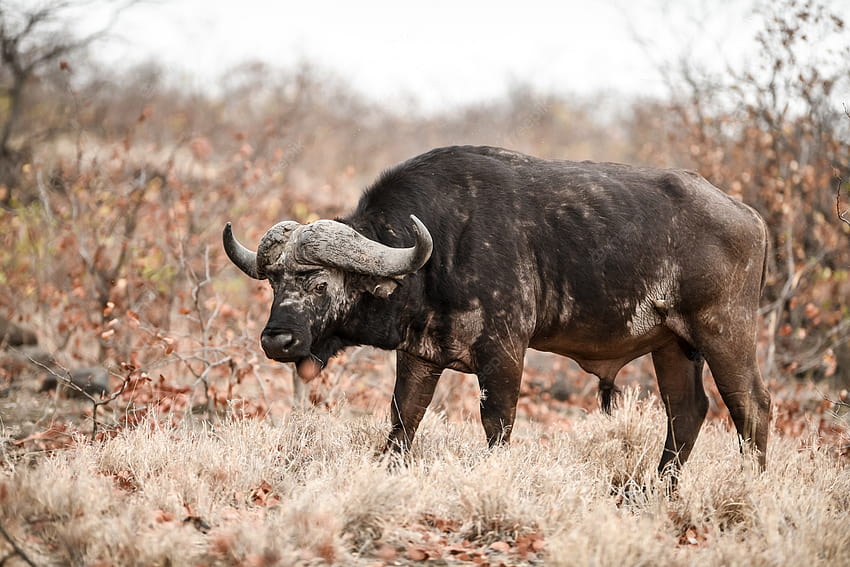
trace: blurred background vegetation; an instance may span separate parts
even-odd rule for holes
[[[768,284],[763,300],[762,369],[774,387],[813,384],[838,391],[850,387],[850,225],[839,216],[850,206],[850,113],[850,37],[840,13],[816,1],[778,0],[758,8],[758,55],[746,67],[716,74],[674,57],[658,66],[669,86],[669,96],[624,101],[538,90],[518,82],[504,99],[437,112],[412,112],[381,104],[359,94],[333,73],[305,62],[287,69],[251,61],[223,72],[215,90],[187,85],[155,62],[127,68],[105,68],[93,54],[109,40],[109,26],[78,36],[61,23],[79,3],[62,0],[0,9],[0,320],[33,331],[53,361],[38,369],[101,365],[110,371],[110,388],[126,402],[111,424],[131,423],[150,410],[222,409],[260,415],[273,410],[280,396],[290,404],[291,386],[273,378],[287,371],[265,362],[256,344],[271,297],[265,286],[241,277],[227,262],[219,246],[222,224],[232,219],[243,242],[256,242],[268,226],[284,218],[306,221],[343,214],[382,169],[433,147],[452,144],[494,144],[545,157],[617,161],[649,166],[693,168],[726,192],[756,207],[768,221],[772,237]],[[309,391],[313,403],[331,403],[345,395],[351,404],[375,391],[388,400],[393,375],[389,357],[356,349],[331,366]],[[574,367],[553,361],[549,366],[529,364],[530,385],[544,373],[546,388],[579,373]],[[30,362],[5,358],[0,365],[0,379],[9,386],[32,368]],[[116,5],[116,14],[133,6]]]

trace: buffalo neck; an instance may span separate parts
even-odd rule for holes
[[[345,318],[337,334],[343,339],[354,344],[366,345],[387,350],[393,350],[399,347],[404,337],[404,323],[402,319],[407,301],[400,296],[407,296],[406,290],[398,290],[387,298],[382,298],[363,292],[355,308],[350,311],[349,316]]]

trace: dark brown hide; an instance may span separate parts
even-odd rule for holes
[[[307,229],[291,221],[277,226],[261,241],[259,255],[236,245],[227,227],[224,241],[230,257],[248,274],[268,278],[276,296],[262,342],[266,353],[281,361],[317,360],[322,363],[346,345],[366,344],[399,352],[388,449],[408,448],[444,368],[477,374],[482,392],[481,419],[490,445],[509,441],[519,393],[525,350],[529,347],[568,356],[599,378],[606,410],[617,373],[627,362],[650,352],[668,417],[667,439],[658,469],[678,468],[690,455],[708,407],[701,376],[706,362],[742,439],[755,448],[764,467],[771,404],[756,362],[757,315],[766,255],[766,225],[758,214],[690,171],[635,168],[619,164],[544,160],[494,147],[454,147],[437,149],[403,163],[384,173],[364,195],[354,213],[338,221],[361,237],[388,249],[422,250],[422,230],[409,216],[420,218],[434,245],[426,264],[421,253],[402,273],[357,269],[366,263],[360,247],[352,246],[352,262],[343,261],[347,246],[336,246],[332,262],[315,249],[301,248],[295,236]]]

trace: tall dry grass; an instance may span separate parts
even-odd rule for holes
[[[572,565],[841,565],[850,561],[850,471],[845,460],[811,440],[773,436],[769,449],[769,469],[763,474],[755,473],[750,459],[741,456],[733,433],[720,421],[707,425],[680,480],[678,496],[670,499],[653,472],[663,441],[664,416],[657,399],[639,400],[633,391],[611,418],[596,412],[577,419],[570,433],[551,433],[529,422],[519,423],[512,447],[488,452],[478,423],[455,424],[429,411],[410,457],[404,463],[390,462],[377,453],[387,429],[386,419],[315,410],[294,412],[276,426],[254,420],[160,427],[155,421],[98,444],[84,442],[46,458],[8,462],[0,478],[0,523],[36,564],[188,565],[405,564],[434,559],[437,564],[490,563]],[[0,556],[11,548],[0,540]]]

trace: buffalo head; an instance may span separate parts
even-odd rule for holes
[[[320,220],[305,225],[292,221],[279,222],[262,237],[256,253],[244,247],[233,236],[230,222],[225,226],[223,234],[224,248],[231,261],[246,274],[255,279],[268,279],[274,292],[274,300],[269,319],[261,336],[261,346],[269,358],[282,362],[295,362],[302,378],[312,378],[342,345],[335,337],[340,325],[362,293],[386,297],[394,290],[400,278],[421,268],[430,257],[433,245],[430,233],[418,218],[411,214],[415,244],[408,248],[394,248],[368,238],[347,224],[331,220]]]

